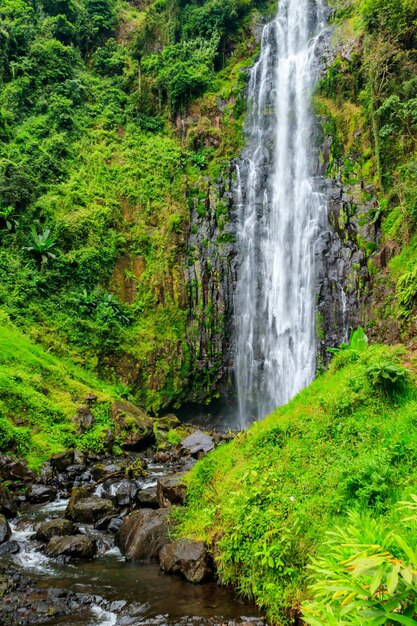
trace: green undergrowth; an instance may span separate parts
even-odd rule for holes
[[[300,603],[313,595],[307,588],[307,566],[311,556],[326,552],[326,531],[348,524],[350,511],[387,522],[394,529],[400,518],[395,505],[398,500],[407,498],[417,489],[417,432],[416,428],[417,396],[413,357],[408,358],[407,369],[403,367],[404,351],[401,347],[364,346],[364,350],[343,349],[335,356],[329,369],[288,404],[240,434],[234,441],[223,445],[197,464],[189,476],[187,506],[178,513],[178,535],[203,540],[211,547],[222,582],[236,586],[242,594],[256,600],[273,624],[290,624],[299,612]]]
[[[186,266],[186,249],[193,193],[207,187],[240,151],[245,107],[244,90],[249,66],[257,52],[253,26],[276,4],[269,0],[209,0],[148,0],[136,3],[119,0],[5,0],[0,3],[0,305],[30,337],[58,355],[86,365],[108,380],[121,379],[137,392],[137,400],[154,412],[193,393],[203,395],[206,391],[190,389],[195,347],[187,342],[187,319],[190,315]]]
[[[103,451],[105,433],[113,428],[111,413],[111,403],[123,393],[122,386],[118,389],[102,382],[91,372],[50,354],[41,347],[30,342],[24,335],[2,318],[0,336],[0,452],[25,457],[34,469],[38,469],[43,462],[53,454],[70,447],[98,452]],[[85,404],[85,398],[93,393],[98,398],[90,408],[94,418],[93,426],[81,434],[72,418],[77,416],[77,408]]]

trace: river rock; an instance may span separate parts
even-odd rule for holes
[[[57,489],[53,486],[38,484],[31,485],[31,486],[27,495],[29,502],[34,503],[43,503],[52,501],[56,498],[57,494]]]
[[[34,472],[29,469],[26,462],[21,460],[17,460],[8,463],[0,467],[0,474],[3,480],[11,481],[14,482],[14,481],[27,483],[36,480],[36,476]]]
[[[136,497],[136,500],[140,508],[151,508],[155,509],[159,508],[159,502],[158,498],[157,487],[150,487],[139,490]]]
[[[62,556],[80,559],[91,559],[97,554],[97,547],[95,541],[85,535],[74,535],[65,537],[53,536],[50,540],[44,552],[50,557],[56,558]]]
[[[63,536],[76,535],[78,532],[78,527],[69,520],[62,518],[58,518],[42,523],[38,528],[35,535],[35,539],[44,542],[48,542],[52,537],[56,536],[65,537]]]
[[[17,503],[15,498],[14,498],[5,484],[0,484],[0,513],[4,515],[7,518],[14,518],[17,514]]]
[[[197,457],[208,452],[214,448],[214,442],[212,437],[205,433],[199,430],[197,430],[187,437],[182,440],[181,443],[182,448],[188,452],[193,456]]]
[[[60,453],[54,455],[50,458],[49,462],[53,469],[58,472],[62,472],[66,470],[69,466],[74,464],[74,449],[68,449]]]
[[[49,461],[45,461],[47,462],[44,462],[41,468],[41,474],[40,481],[44,484],[48,484],[53,480],[54,476],[54,471]]]
[[[186,487],[183,481],[183,474],[177,474],[177,475],[159,478],[157,482],[157,494],[160,507],[168,507],[174,504],[182,505],[184,503],[186,492]]]
[[[65,512],[65,517],[75,522],[81,522],[93,524],[103,517],[113,514],[115,511],[112,503],[110,500],[93,495],[91,496],[86,488],[83,487],[79,488],[73,488],[69,502]]]
[[[0,544],[2,544],[6,541],[11,537],[11,530],[8,522],[5,516],[1,514],[0,515]]]
[[[208,557],[206,548],[203,542],[182,539],[166,545],[161,550],[159,554],[159,558],[162,569],[167,573],[180,573],[189,581],[195,583],[201,582],[209,576],[210,572],[208,564]]]
[[[114,499],[116,506],[121,507],[130,506],[134,502],[138,492],[138,487],[135,481],[124,480],[119,483],[115,489]]]
[[[11,540],[12,541],[7,541],[1,544],[0,545],[0,556],[4,556],[8,554],[16,554],[21,550],[17,541]]]
[[[133,404],[125,400],[121,401],[116,401],[112,406],[112,415],[115,427],[115,435],[122,437],[122,447],[131,450],[141,450],[155,442],[155,436],[153,426],[153,420],[145,413]]]
[[[97,464],[92,467],[91,472],[92,476],[95,481],[98,481],[117,474],[121,472],[122,470],[121,466],[114,464],[110,464],[106,465],[102,464]]]
[[[116,537],[117,544],[128,561],[143,561],[156,560],[161,549],[168,541],[167,517],[168,509],[161,509],[156,511],[151,509],[141,509],[132,513],[124,520]]]

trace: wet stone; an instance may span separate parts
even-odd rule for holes
[[[214,449],[214,442],[212,437],[205,433],[201,431],[196,431],[181,441],[182,448],[189,452],[193,456],[197,456],[202,453],[206,453]]]
[[[69,449],[62,452],[54,455],[50,458],[49,462],[52,468],[58,472],[62,472],[66,470],[69,466],[74,464],[74,449]]]
[[[166,518],[169,510],[163,510],[141,509],[130,514],[123,522],[119,532],[116,536],[116,542],[121,551],[125,556],[127,560],[134,561],[143,561],[156,560],[161,549],[168,541],[168,532]]]
[[[74,535],[78,533],[78,528],[75,524],[68,520],[63,518],[59,518],[42,523],[38,528],[35,535],[36,540],[44,542],[48,542],[52,537],[57,536],[64,537],[62,536]]]
[[[28,498],[29,502],[34,503],[43,503],[52,501],[56,498],[57,494],[57,489],[52,486],[37,484],[30,486],[28,494]]]
[[[0,556],[3,556],[9,554],[16,554],[21,550],[17,541],[11,540],[13,541],[8,541],[0,545]]]
[[[136,500],[139,506],[143,508],[152,508],[156,509],[159,508],[159,502],[158,498],[157,487],[151,487],[139,490],[136,497]]]
[[[166,545],[160,550],[159,558],[162,569],[167,573],[180,573],[189,581],[195,583],[200,583],[209,576],[210,572],[207,551],[203,542],[183,540],[179,540]]]
[[[70,537],[60,537],[56,536],[52,537],[47,546],[45,551],[48,556],[53,557],[67,557],[81,559],[91,559],[97,554],[97,546],[94,540],[84,535],[75,535]]]
[[[0,515],[0,544],[2,544],[8,540],[11,536],[11,530],[8,522],[5,516],[1,514]]]
[[[162,507],[168,507],[174,504],[181,505],[184,503],[186,492],[186,485],[182,482],[183,474],[178,474],[176,475],[159,478],[157,484],[157,492],[159,504]]]

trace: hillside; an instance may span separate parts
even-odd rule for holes
[[[345,541],[363,544],[362,549],[381,540],[390,531],[403,533],[409,540],[413,550],[417,548],[416,521],[403,525],[404,512],[398,511],[397,502],[408,499],[417,489],[416,455],[417,451],[415,420],[417,405],[416,372],[416,355],[406,355],[401,347],[391,348],[373,346],[366,349],[343,349],[334,359],[329,370],[288,404],[217,450],[196,465],[189,476],[187,507],[177,512],[179,535],[205,541],[213,553],[221,581],[235,586],[245,596],[254,598],[274,624],[292,624],[302,601],[314,595],[306,589],[309,564],[312,556],[332,554],[326,533],[340,527],[346,531]],[[346,595],[340,594],[340,600],[330,591],[314,613],[322,618],[310,624],[373,624],[398,623],[387,619],[371,620],[367,621],[354,607],[343,622],[340,604]],[[359,515],[355,540],[349,532],[349,510]],[[334,613],[326,613],[326,603],[333,607]],[[396,548],[396,556],[404,559],[404,553]],[[377,520],[379,525],[376,531],[371,520]],[[330,570],[334,562],[322,565]]]
[[[0,61],[0,302],[14,321],[33,338],[57,354],[95,369],[108,378],[116,377],[132,387],[144,406],[154,410],[191,394],[200,399],[212,393],[222,356],[208,346],[197,367],[202,352],[199,328],[220,328],[222,320],[201,312],[201,303],[191,294],[187,268],[196,264],[200,282],[204,271],[196,253],[187,244],[190,228],[190,209],[195,205],[203,217],[208,206],[211,180],[216,180],[240,149],[244,105],[240,95],[245,84],[244,69],[258,49],[253,35],[262,10],[267,13],[269,3],[240,0],[182,3],[170,0],[135,2],[108,0],[62,0],[58,1],[6,0],[0,7],[1,54]],[[219,227],[219,243],[211,242],[215,250],[228,239],[223,232],[228,209],[219,202],[214,218]],[[191,289],[202,290],[197,281]]]

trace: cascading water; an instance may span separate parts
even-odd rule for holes
[[[313,379],[315,371],[316,344],[315,339],[315,242],[326,221],[326,205],[324,196],[314,188],[311,97],[317,75],[317,53],[325,25],[326,10],[323,0],[281,0],[276,18],[263,29],[261,56],[251,71],[248,90],[249,114],[246,128],[247,144],[237,175],[238,232],[237,237],[238,259],[238,276],[235,297],[236,345],[235,371],[240,425],[244,426],[254,418],[260,418],[278,406],[284,404]]]

